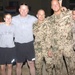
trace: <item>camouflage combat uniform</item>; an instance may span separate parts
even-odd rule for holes
[[[68,15],[71,13],[68,11],[64,12],[63,11],[60,15],[56,15],[54,14],[50,17],[49,17],[46,19],[51,21],[49,22],[52,23],[53,27],[52,26],[53,30],[52,34],[53,34],[51,41],[52,41],[52,48],[53,52],[52,50],[54,61],[53,59],[54,63],[53,64],[55,65],[56,73],[55,75],[63,75],[62,72],[63,63],[62,62],[62,56],[64,56],[66,61],[68,72],[69,75],[75,75],[74,70],[74,60],[73,62],[74,58],[74,52],[72,46],[73,48],[73,41],[72,30],[71,19],[71,15]]]
[[[51,39],[48,40],[47,37],[48,39],[48,35],[49,33],[47,32],[51,32],[49,30],[50,28],[46,23],[50,24],[49,23],[45,21],[40,24],[37,22],[33,25],[33,31],[35,38],[34,44],[35,52],[35,59],[36,57],[35,61],[36,71],[36,75],[42,75],[42,66],[43,62],[42,64],[43,60],[43,57],[45,59],[46,63],[46,67],[49,68],[52,66],[49,66],[51,58],[48,57],[48,50],[50,49],[51,45],[49,44],[51,44],[49,40]],[[48,41],[49,45],[47,45],[47,43]],[[49,35],[49,37],[50,37],[50,36]],[[48,47],[47,48],[47,46],[48,46]],[[50,73],[51,73],[51,72],[50,71]],[[50,75],[50,74],[49,73],[49,75]]]

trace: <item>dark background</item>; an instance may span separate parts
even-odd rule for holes
[[[51,5],[51,0],[0,0],[0,21],[4,20],[3,19],[3,15],[6,13],[12,13],[10,14],[14,15],[18,14],[18,8],[20,3],[25,3],[29,5],[30,11],[29,13],[33,15],[37,15],[36,14],[39,9],[44,9],[46,13],[46,16],[50,16],[52,14]],[[67,8],[72,10],[75,6],[75,0],[63,0],[63,4],[61,4]]]

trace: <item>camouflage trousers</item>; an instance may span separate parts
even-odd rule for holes
[[[53,75],[53,69],[55,71],[55,75],[63,75],[62,72],[62,67],[63,65],[62,60],[63,62],[62,57],[59,51],[54,51],[51,57],[49,57],[47,53],[49,53],[45,50],[44,50],[40,52],[39,51],[35,51],[35,56],[36,60],[35,61],[36,71],[36,75],[42,75],[42,70],[43,58],[45,59],[46,65],[45,63],[45,67],[47,74],[48,75]]]
[[[63,55],[65,59],[66,65],[67,74],[70,75],[75,75],[75,53],[72,48],[72,45],[65,45],[64,48],[64,50],[62,50],[62,55]]]

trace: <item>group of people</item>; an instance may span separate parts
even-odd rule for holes
[[[34,65],[35,55],[33,43],[33,32],[32,28],[33,24],[37,19],[37,18],[33,16],[28,14],[29,11],[28,6],[29,5],[27,5],[23,3],[23,4],[20,5],[19,10],[20,14],[16,16],[12,17],[11,14],[7,13],[6,15],[5,13],[4,20],[6,22],[1,23],[0,26],[0,59],[1,71],[1,75],[6,75],[6,72],[7,74],[8,75],[12,75],[12,64],[14,58],[16,61],[16,75],[21,75],[21,68],[24,61],[27,61],[29,66],[31,75],[35,75],[35,69]],[[7,73],[6,71],[6,65],[7,66]]]
[[[64,75],[64,70],[63,72],[64,63],[66,69],[67,75],[75,75],[75,52],[74,54],[75,46],[75,9],[71,11],[64,7],[62,7],[62,2],[57,0],[52,0],[51,3],[51,7],[54,12],[53,15],[46,17],[45,12],[43,9],[38,10],[36,16],[37,17],[28,14],[29,12],[28,5],[24,4],[24,3],[20,5],[19,10],[20,15],[19,13],[17,16],[13,16],[12,18],[12,15],[8,13],[4,15],[4,22],[0,24],[0,59],[1,75],[12,75],[12,69],[13,65],[12,62],[14,58],[16,61],[16,75],[21,75],[22,73],[22,68],[23,62],[27,61],[29,67],[30,73],[30,75],[43,75],[42,72],[43,60],[45,63],[45,69],[48,75],[53,75],[55,71],[55,75]],[[6,65],[7,67],[7,73],[6,70]]]
[[[66,75],[65,71],[65,67],[66,69],[67,75],[75,75],[75,55],[74,50],[75,44],[74,39],[75,41],[74,37],[75,39],[75,9],[72,10],[72,11],[68,9],[67,9],[64,7],[61,8],[61,3],[57,0],[52,0],[51,3],[51,8],[53,9],[54,13],[54,14],[46,18],[45,17],[45,11],[43,10],[39,10],[37,14],[38,21],[35,23],[34,23],[33,27],[33,31],[35,38],[34,44],[35,54],[35,60],[36,58],[35,62],[36,70],[36,75],[42,75],[42,63],[44,59],[45,62],[45,67],[47,68],[45,68],[48,74],[49,75]]]
[[[65,67],[66,69],[67,75],[75,75],[75,52],[74,54],[75,46],[75,9],[72,10],[72,11],[68,9],[64,8],[66,7],[61,7],[62,5],[60,4],[62,3],[57,0],[52,0],[51,3],[51,8],[53,9],[54,13],[54,14],[46,18],[45,17],[45,11],[41,9],[41,10],[38,11],[37,16],[38,20],[35,24],[34,22],[33,28],[33,32],[35,37],[34,45],[35,53],[35,57],[36,75],[42,75],[42,67],[43,69],[42,64],[44,59],[45,63],[45,67],[47,68],[45,68],[48,74],[49,75],[54,75],[54,71],[55,73],[55,75],[66,75],[65,72]]]

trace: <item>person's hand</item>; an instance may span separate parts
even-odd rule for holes
[[[61,11],[67,11],[67,8],[65,7],[61,7]]]
[[[49,50],[48,52],[48,56],[51,57],[52,55],[52,51]]]

